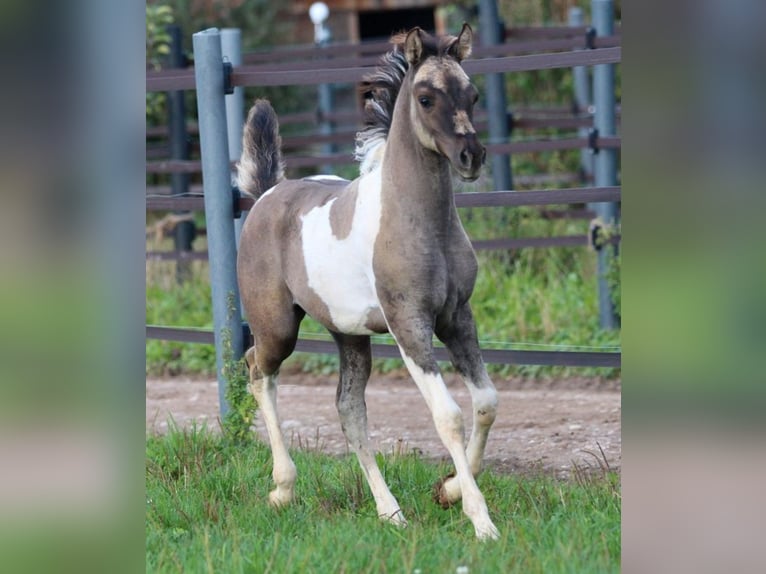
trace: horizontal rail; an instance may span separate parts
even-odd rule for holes
[[[587,138],[562,138],[560,139],[519,141],[499,144],[490,144],[486,146],[488,153],[534,153],[548,151],[575,149],[586,149],[590,147],[591,141]],[[304,156],[288,155],[285,159],[285,163],[288,168],[314,167],[320,165],[345,165],[357,162],[349,151],[344,153]],[[202,162],[198,160],[160,160],[146,162],[146,172],[159,174],[176,173],[202,173]],[[593,143],[596,149],[617,149],[621,147],[621,137],[616,136],[594,138]],[[231,166],[235,167],[235,162],[231,162]]]
[[[251,52],[243,55],[244,62],[250,64],[298,59],[315,58],[319,55],[327,57],[346,56],[351,53],[358,56],[379,54],[391,49],[392,44],[387,40],[375,40],[358,42],[336,42],[319,48],[315,44],[272,47]],[[548,27],[518,27],[510,28],[505,31],[505,44],[514,44],[529,43],[534,50],[553,49],[546,46],[545,42],[564,39],[569,41],[582,42],[588,30],[587,26],[552,26]],[[605,39],[610,37],[597,37],[593,39],[595,47],[601,47],[600,43]],[[620,38],[620,29],[617,25],[615,38]]]
[[[483,349],[482,355],[486,363],[556,366],[591,367],[621,367],[621,353],[615,352],[538,351]],[[191,343],[214,344],[214,335],[211,330],[178,328],[173,327],[150,326],[146,325],[146,338]],[[335,342],[299,339],[294,350],[298,352],[330,354],[337,354]],[[372,347],[372,353],[375,358],[401,358],[398,347],[394,345],[374,343]],[[434,350],[436,360],[449,361],[446,349],[437,346]]]
[[[391,44],[388,39],[356,42],[336,42],[319,48],[314,44],[272,47],[251,52],[243,55],[245,63],[271,62],[279,60],[307,58],[314,57],[318,50],[329,56],[345,56],[351,53],[362,55],[378,54],[391,48]],[[588,26],[537,26],[533,27],[512,27],[505,30],[505,43],[517,43],[521,41],[569,38],[583,38],[588,30]],[[621,32],[619,24],[615,24],[615,34],[618,38]],[[599,37],[594,39],[594,45],[598,46]]]
[[[540,205],[551,205],[608,202],[621,202],[621,190],[619,186],[609,187],[573,188],[550,190],[508,191],[475,192],[459,193],[455,195],[456,206],[460,208],[469,207],[519,206]],[[146,210],[165,210],[204,211],[204,197],[151,197],[146,199]],[[242,210],[250,209],[255,201],[251,198],[245,197],[240,199],[238,207]]]
[[[580,36],[575,36],[563,38],[535,40],[516,40],[490,46],[476,46],[472,51],[472,58],[481,58],[527,54],[534,52],[545,52],[550,51],[584,49],[589,48],[584,34]],[[593,38],[593,48],[606,48],[619,46],[621,42],[620,36],[604,36]]]
[[[519,175],[514,177],[514,182],[520,186],[525,187],[552,187],[556,185],[569,184],[583,184],[583,178],[579,173],[573,172],[563,172],[565,173]],[[147,197],[160,196],[169,196],[173,194],[173,188],[169,185],[153,185],[146,187]],[[203,185],[200,183],[193,183],[189,185],[188,192],[189,196],[199,196],[203,194]]]
[[[616,63],[621,60],[621,47],[609,47],[567,52],[489,58],[465,61],[463,66],[467,73],[472,74],[505,73],[569,67]],[[370,67],[325,68],[306,70],[289,69],[278,71],[263,70],[258,66],[241,66],[233,69],[231,76],[232,86],[267,86],[312,85],[323,83],[357,83],[370,71]],[[146,92],[195,89],[194,69],[175,69],[148,72],[146,78]]]
[[[621,61],[621,47],[612,47],[548,54],[539,54],[499,58],[487,58],[480,60],[469,60],[462,63],[467,74],[507,73],[538,70],[617,63]]]
[[[513,206],[545,205],[608,202],[619,202],[621,198],[621,187],[574,188],[553,190],[516,191],[500,191],[461,193],[455,195],[455,202],[457,207],[480,207]]]
[[[510,27],[505,30],[505,36],[506,40],[509,38],[552,38],[584,35],[588,30],[590,26],[570,26],[516,26]],[[614,28],[614,34],[621,35],[621,25],[615,21]]]
[[[208,261],[208,253],[206,249],[205,251],[147,251],[145,255],[147,261]]]
[[[471,240],[473,248],[478,251],[487,250],[513,250],[529,248],[573,247],[590,245],[589,235],[570,235],[566,236],[515,238],[503,238],[484,240]],[[209,258],[206,250],[204,251],[146,251],[146,260],[151,261],[205,261]],[[619,243],[619,236],[609,237],[609,243]]]
[[[283,149],[292,149],[311,146],[324,143],[332,143],[352,146],[361,127],[339,128],[328,134],[314,132],[310,131],[304,134],[282,136]],[[593,127],[593,116],[577,117],[509,117],[508,127],[514,130],[532,130],[549,128],[562,129],[568,129],[589,128]],[[167,159],[170,152],[169,142],[158,142],[147,146],[146,159]],[[480,133],[487,132],[489,122],[485,119],[479,119],[473,122],[475,129]],[[158,135],[167,135],[166,127],[163,132],[154,128],[151,135],[147,129],[147,137],[158,137]],[[354,113],[351,119],[361,121],[363,116]],[[199,151],[199,146],[196,142],[192,144],[194,150]],[[579,146],[584,146],[583,142],[577,142]],[[478,118],[483,114],[477,114]]]
[[[525,248],[573,247],[574,246],[584,246],[589,244],[589,237],[586,235],[572,235],[568,236],[544,237],[514,238],[504,238],[484,240],[472,240],[472,244],[475,250],[479,251],[484,250],[513,250]]]
[[[513,114],[514,126],[527,128],[544,127],[573,128],[592,126],[592,118],[589,114],[584,117],[577,117],[578,113],[585,114],[587,110],[578,111],[571,106],[552,106],[548,107],[514,107]],[[359,123],[364,119],[360,110],[342,110],[324,114],[316,110],[311,111],[280,114],[279,119],[280,125],[303,124],[311,124],[316,125],[323,121],[333,121],[339,123]],[[147,126],[146,131],[147,138],[168,137],[168,125],[158,126]],[[483,109],[476,109],[474,115],[475,123],[480,125],[487,120],[487,112]],[[199,135],[197,122],[190,122],[186,127],[187,133],[191,135]],[[618,120],[621,111],[618,103],[616,110]]]
[[[272,62],[276,60],[283,60],[292,58],[297,59],[314,57],[320,49],[326,56],[345,56],[352,52],[358,55],[369,55],[380,54],[391,49],[391,43],[387,40],[381,41],[351,42],[338,42],[319,48],[314,44],[309,45],[287,46],[252,52],[243,55],[243,60],[247,63]]]
[[[559,139],[519,141],[499,144],[488,144],[486,147],[488,153],[498,154],[507,153],[529,153],[573,149],[582,149],[589,148],[591,142],[586,138],[563,138]],[[621,137],[601,137],[594,140],[595,148],[612,149],[616,149],[621,147]]]
[[[263,71],[307,70],[313,70],[319,67],[326,69],[361,67],[373,67],[379,64],[382,53],[391,49],[391,45],[387,44],[377,52],[367,51],[371,55],[361,56],[357,55],[349,56],[347,51],[339,55],[337,51],[328,52],[326,48],[316,48],[310,52],[306,52],[303,58],[287,62],[283,61],[267,60],[244,57],[245,64]],[[578,37],[559,38],[553,39],[513,41],[491,46],[475,46],[472,51],[472,58],[481,58],[528,54],[536,52],[582,49],[589,48],[585,35]],[[598,48],[616,47],[620,45],[620,38],[615,36],[593,38],[593,47]]]

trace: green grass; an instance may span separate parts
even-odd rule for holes
[[[172,430],[168,435],[146,437],[146,572],[265,572],[288,573],[363,572],[452,573],[462,566],[472,573],[543,572],[618,572],[620,563],[620,497],[619,477],[609,472],[589,477],[582,475],[572,482],[560,482],[548,477],[503,476],[487,471],[478,480],[501,536],[498,541],[482,543],[475,540],[472,526],[458,506],[444,511],[431,501],[431,485],[451,468],[426,462],[413,455],[377,456],[380,466],[410,525],[405,530],[378,522],[374,504],[355,457],[335,458],[303,450],[292,451],[298,470],[297,501],[286,509],[274,510],[265,503],[271,484],[271,460],[267,447],[258,442],[236,446],[202,427],[184,431]]]

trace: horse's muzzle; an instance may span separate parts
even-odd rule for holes
[[[458,160],[454,166],[460,177],[466,181],[473,181],[478,178],[483,164],[486,158],[486,150],[484,146],[479,143],[475,136],[465,138],[463,147],[459,153],[457,159]]]

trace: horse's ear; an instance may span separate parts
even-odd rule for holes
[[[404,45],[404,51],[406,59],[411,67],[415,67],[421,60],[423,50],[422,31],[419,27],[415,27],[407,34]]]
[[[468,23],[464,23],[461,31],[457,38],[451,46],[449,52],[454,57],[459,61],[461,61],[467,58],[471,55],[472,50],[473,32]]]

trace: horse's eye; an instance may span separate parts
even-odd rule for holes
[[[430,108],[432,106],[432,102],[430,98],[425,96],[420,96],[418,100],[421,106],[426,109]]]

